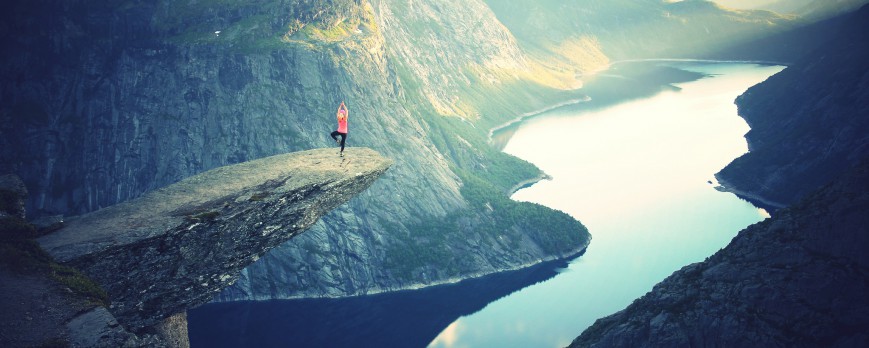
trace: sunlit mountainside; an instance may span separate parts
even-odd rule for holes
[[[530,0],[510,1],[489,0],[487,2],[497,16],[530,52],[541,52],[568,60],[581,60],[590,52],[599,52],[611,60],[672,57],[696,57],[708,54],[732,44],[767,36],[793,28],[795,24],[793,16],[786,16],[764,11],[745,11],[729,10],[708,1],[691,0],[673,3],[620,0],[603,2],[586,0],[560,1],[551,0],[537,1]]]

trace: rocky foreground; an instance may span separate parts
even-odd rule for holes
[[[660,283],[651,291],[620,312],[599,320],[575,340],[569,347],[622,347],[755,346],[759,347],[784,346],[866,347],[869,343],[869,256],[866,252],[869,243],[869,165],[863,165],[791,207],[780,211],[772,218],[746,228],[726,247],[703,262],[686,266]]]
[[[38,239],[39,244],[57,261],[81,270],[107,291],[110,304],[108,311],[99,307],[69,321],[73,344],[96,345],[111,345],[111,342],[100,342],[100,336],[110,336],[126,328],[136,333],[158,331],[164,336],[179,336],[186,342],[184,313],[186,309],[206,302],[236,279],[240,271],[272,248],[305,231],[323,215],[366,189],[391,166],[392,161],[367,148],[349,148],[341,159],[334,149],[315,150],[279,155],[215,169],[152,192],[142,197],[69,220],[63,229]]]

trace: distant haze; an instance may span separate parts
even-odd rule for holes
[[[715,0],[715,2],[726,7],[732,8],[743,9],[752,9],[763,8],[778,1],[776,0]]]
[[[714,2],[726,7],[740,9],[757,9],[768,10],[783,14],[791,13],[820,19],[837,15],[855,10],[861,6],[869,3],[869,0],[714,0]]]

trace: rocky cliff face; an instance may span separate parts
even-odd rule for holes
[[[747,136],[750,152],[738,158],[716,175],[722,183],[734,191],[770,207],[781,208],[797,201],[815,188],[827,182],[847,168],[869,155],[869,121],[864,110],[869,106],[869,49],[866,23],[869,23],[869,6],[844,19],[839,29],[824,45],[799,60],[783,71],[749,90],[737,99],[740,114],[752,127]]]
[[[869,288],[869,261],[864,250],[869,246],[869,215],[865,214],[869,206],[869,164],[864,164],[830,185],[808,196],[800,203],[780,211],[772,218],[746,228],[725,248],[703,262],[686,266],[654,287],[651,291],[620,312],[598,320],[572,343],[570,347],[592,347],[795,346],[857,347],[869,345],[869,303],[865,295]]]
[[[323,215],[366,189],[388,169],[393,162],[368,149],[348,149],[346,157],[340,158],[331,150],[315,150],[274,156],[210,170],[132,200],[69,220],[61,230],[38,239],[39,243],[54,259],[77,268],[99,283],[108,294],[111,304],[109,309],[123,326],[136,331],[210,300],[214,295],[236,280],[239,272],[271,249],[308,229]]]
[[[279,248],[248,269],[223,299],[257,299],[311,296],[341,296],[428,285],[518,267],[579,252],[589,241],[585,228],[565,215],[531,204],[505,202],[503,194],[517,183],[540,174],[533,166],[503,154],[487,144],[487,130],[527,111],[582,97],[576,75],[598,68],[608,60],[599,49],[567,56],[588,58],[561,61],[540,53],[531,54],[483,1],[329,1],[265,0],[241,3],[192,1],[75,1],[60,4],[50,1],[14,1],[2,16],[0,46],[11,54],[0,57],[0,134],[0,172],[16,172],[30,189],[29,212],[77,215],[122,202],[212,168],[281,153],[333,145],[327,135],[334,127],[334,108],[343,99],[351,107],[350,146],[368,146],[395,160],[394,168],[368,191],[325,217],[304,235]],[[577,53],[597,46],[567,40],[564,52]],[[651,3],[635,0],[637,14]],[[615,35],[606,40],[625,40]]]
[[[469,48],[441,46],[439,52],[456,51],[451,60],[421,58],[422,51],[435,58],[429,48],[406,47],[412,40],[386,44],[387,33],[396,39],[410,25],[388,9],[399,5],[382,2],[335,2],[335,11],[320,11],[316,2],[264,1],[248,4],[174,2],[105,4],[73,1],[57,6],[49,2],[16,2],[3,21],[4,50],[23,53],[4,57],[3,83],[2,170],[17,172],[31,189],[30,212],[79,214],[121,202],[211,168],[288,151],[334,145],[327,135],[334,127],[334,107],[345,99],[352,111],[350,146],[369,146],[397,160],[393,170],[373,188],[315,225],[307,238],[274,253],[252,268],[251,274],[270,274],[245,287],[247,276],[239,281],[239,289],[258,289],[240,298],[342,295],[436,283],[466,276],[514,268],[583,249],[588,235],[577,222],[565,232],[572,236],[554,248],[542,248],[524,235],[528,229],[505,223],[501,237],[474,230],[493,230],[491,212],[470,208],[460,190],[465,185],[449,166],[456,164],[432,138],[438,111],[455,116],[436,105],[469,104],[455,101],[454,85],[441,81],[448,70],[469,68],[459,62],[477,60],[479,68],[452,80],[468,86],[471,78],[516,59],[515,49],[469,30],[466,38],[492,48],[478,54]],[[470,219],[454,232],[469,232],[478,238],[448,238],[443,254],[471,247],[482,251],[476,255],[444,255],[418,262],[418,269],[397,271],[407,255],[395,255],[420,243],[410,230],[453,214]],[[467,141],[484,146],[485,133],[459,121],[462,137],[446,129],[437,142],[468,143],[452,150],[470,155],[469,165],[485,168],[504,168],[514,160],[502,155],[501,163],[494,163]],[[498,180],[517,182],[538,174],[526,164],[526,170],[510,172]],[[435,275],[428,271],[455,257],[466,259],[461,266]],[[510,240],[510,247],[489,247],[499,240]],[[439,13],[426,11],[419,21],[437,17]],[[428,92],[417,94],[412,86],[424,86]],[[488,53],[501,52],[492,64]],[[545,225],[535,228],[545,239]],[[495,36],[510,43],[504,31]],[[451,31],[437,33],[438,37],[453,35]],[[402,239],[387,237],[400,232]]]

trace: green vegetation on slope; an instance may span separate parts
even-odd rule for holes
[[[308,45],[338,42],[356,35],[377,30],[372,7],[366,3],[362,5],[353,0],[286,0],[282,1],[264,0],[241,2],[221,0],[204,1],[172,1],[162,5],[152,24],[155,31],[166,34],[169,42],[180,45],[224,45],[242,53],[263,53],[291,47],[300,44]],[[127,6],[128,11],[135,6]]]
[[[420,222],[406,227],[411,234],[403,234],[397,227],[386,224],[394,241],[387,246],[387,267],[404,278],[417,279],[439,276],[460,276],[463,271],[473,270],[480,257],[479,252],[472,249],[453,250],[457,248],[468,248],[466,240],[475,239],[470,245],[486,249],[495,254],[506,254],[503,249],[541,250],[544,255],[568,256],[589,240],[589,234],[585,227],[567,214],[538,204],[511,200],[507,194],[518,183],[540,175],[539,169],[529,162],[504,153],[488,144],[488,128],[481,128],[462,118],[440,116],[429,110],[429,115],[424,118],[429,127],[428,135],[437,148],[451,160],[453,172],[457,174],[462,182],[461,193],[472,209],[455,211],[443,218],[426,218]],[[497,110],[509,115],[533,102],[521,97],[521,84],[516,83],[513,95],[508,88],[497,92],[509,92],[499,95],[490,90],[477,89],[468,93],[488,110]],[[409,74],[398,69],[405,87],[412,93],[419,90],[414,79],[407,79]],[[499,101],[511,98],[517,102],[497,105]],[[569,94],[553,92],[551,96],[563,98]],[[535,90],[535,85],[527,83],[528,90]],[[481,123],[495,124],[490,118]],[[466,241],[459,244],[456,240]]]
[[[397,52],[395,56],[387,56],[405,99],[415,107],[411,111],[424,121],[427,137],[449,161],[451,170],[460,180],[460,193],[470,209],[455,210],[444,217],[420,217],[416,223],[403,226],[380,221],[389,231],[390,239],[386,244],[386,267],[400,278],[415,281],[458,277],[487,268],[484,263],[496,268],[514,267],[518,264],[533,262],[542,257],[568,256],[586,244],[590,236],[583,225],[566,214],[537,204],[513,201],[508,196],[518,183],[540,176],[540,170],[530,163],[504,153],[489,143],[488,131],[524,113],[582,97],[580,91],[550,87],[560,85],[555,74],[535,75],[522,64],[485,65],[491,57],[477,57],[463,46],[443,54],[452,57],[467,57],[467,61],[441,60],[436,57],[419,58],[413,53]],[[421,37],[453,34],[426,15],[404,17],[392,24],[399,31]],[[451,50],[450,45],[425,42],[416,47],[424,55],[433,50]],[[409,11],[398,1],[391,10],[397,13]],[[504,54],[501,58],[512,59],[510,48],[493,50]],[[418,59],[432,64],[414,65],[411,59]],[[528,69],[538,69],[537,65],[528,63]]]
[[[512,201],[501,189],[466,171],[459,171],[463,183],[462,194],[475,209],[468,211],[456,211],[443,218],[430,218],[408,227],[412,234],[403,234],[393,227],[391,235],[396,239],[387,249],[387,267],[404,278],[419,279],[425,273],[443,272],[447,276],[461,276],[463,271],[472,270],[481,255],[473,249],[453,250],[468,246],[457,246],[456,240],[476,239],[470,247],[485,248],[496,254],[507,254],[503,249],[519,249],[534,250],[538,248],[546,255],[565,257],[574,252],[587,241],[589,236],[586,227],[565,213],[534,203]]]
[[[23,238],[10,228],[16,228],[21,226],[22,222],[12,223],[7,222],[12,218],[0,220],[0,233],[3,237],[0,241],[0,266],[16,274],[33,275],[45,275],[62,285],[68,288],[76,295],[93,304],[107,306],[109,302],[106,292],[98,285],[89,278],[76,269],[56,263],[33,239]],[[28,224],[28,231],[34,228]]]
[[[48,277],[68,288],[76,295],[91,303],[107,306],[109,301],[105,292],[94,282],[76,269],[56,263],[33,239],[40,235],[34,226],[21,218],[4,214],[0,219],[0,267],[17,274],[32,275],[43,275]],[[14,210],[18,197],[16,193],[6,190],[0,190],[0,212]]]

